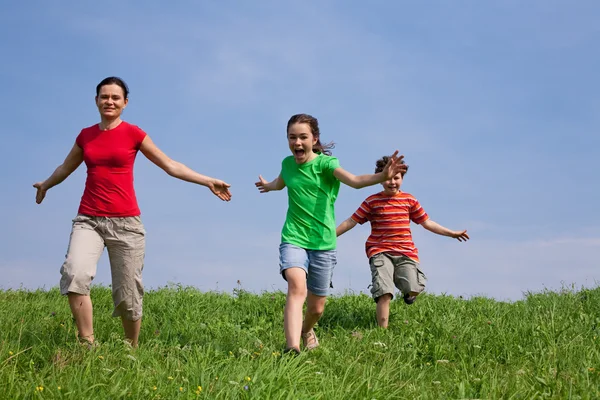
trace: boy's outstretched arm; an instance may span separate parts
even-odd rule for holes
[[[340,167],[336,168],[333,173],[335,177],[343,183],[353,188],[358,189],[384,182],[393,178],[396,174],[406,171],[406,165],[401,163],[404,156],[402,155],[398,156],[398,151],[395,151],[388,162],[383,171],[378,173],[361,175],[357,176],[347,171]]]
[[[437,234],[454,238],[460,241],[466,241],[470,238],[467,234],[467,230],[459,231],[453,231],[440,225],[434,221],[430,219],[421,224],[424,228],[432,232]]]
[[[358,222],[354,221],[351,217],[341,223],[336,229],[336,236],[340,236],[353,228],[358,224],[356,223]]]
[[[271,191],[277,191],[281,190],[285,187],[285,183],[280,174],[276,179],[271,182],[267,182],[260,174],[259,176],[259,181],[254,184],[259,189],[260,193],[265,193]]]

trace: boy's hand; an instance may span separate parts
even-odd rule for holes
[[[396,150],[390,158],[388,162],[384,168],[382,172],[385,177],[386,175],[387,180],[391,179],[397,174],[402,172],[406,172],[407,168],[406,164],[401,164],[404,157],[403,155],[398,156],[398,151]]]
[[[464,241],[466,242],[469,238],[469,237],[467,234],[467,230],[463,230],[465,231],[453,231],[451,235],[450,236],[456,239],[461,242]]]

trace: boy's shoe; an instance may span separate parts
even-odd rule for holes
[[[299,355],[300,354],[300,350],[298,348],[294,347],[288,347],[290,348],[286,348],[283,352],[285,354]]]
[[[414,300],[415,302],[417,296],[410,296],[410,293],[406,293],[403,298],[405,303],[409,305],[414,303]]]
[[[312,328],[309,332],[301,334],[303,345],[306,349],[307,350],[312,350],[317,347],[319,346],[319,342],[313,329]]]

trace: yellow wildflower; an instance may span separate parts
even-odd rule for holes
[[[100,356],[99,354],[98,359],[103,360],[104,358],[101,354]]]
[[[59,386],[58,385],[57,390],[61,390],[61,386]]]
[[[40,385],[41,386],[37,386],[36,388],[36,391],[41,392],[44,390],[44,387]]]
[[[9,351],[8,355],[9,353],[9,356],[12,356],[14,353],[11,351]]]
[[[174,379],[171,375],[170,377],[169,375],[168,380],[173,380]]]
[[[153,386],[153,390],[156,391],[157,390],[157,386]]]
[[[247,376],[245,378],[246,381],[250,382],[251,380],[251,378]]]
[[[179,389],[181,393],[183,391],[183,387],[181,387]]]
[[[197,389],[198,391],[202,391],[202,386],[198,386]]]

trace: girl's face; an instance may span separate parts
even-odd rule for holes
[[[110,85],[105,85],[100,88],[98,96],[96,96],[96,103],[102,119],[113,120],[120,117],[121,113],[128,103],[128,99],[125,99],[123,90],[118,84],[108,84]]]
[[[384,194],[391,196],[396,195],[400,190],[401,185],[403,180],[402,174],[398,172],[393,178],[386,181],[382,183],[382,185],[384,189]]]
[[[313,135],[309,123],[297,123],[290,126],[288,130],[288,144],[297,164],[302,164],[312,160],[317,156],[313,151],[313,146],[317,143],[317,139]]]

